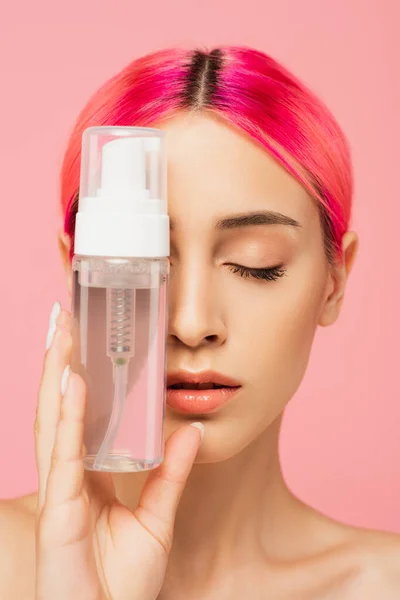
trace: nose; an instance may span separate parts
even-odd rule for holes
[[[222,314],[222,301],[221,296],[218,292],[218,283],[212,269],[204,265],[196,264],[188,264],[172,269],[169,284],[169,322],[168,339],[170,343],[179,343],[193,349],[211,344],[220,345],[225,342],[227,333]]]

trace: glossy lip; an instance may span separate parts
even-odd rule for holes
[[[241,385],[238,381],[232,378],[214,371],[210,370],[195,373],[182,370],[172,372],[167,375],[167,387],[180,383],[189,383],[198,384],[211,382],[228,387],[240,387]]]
[[[222,374],[210,370],[196,373],[185,371],[178,371],[168,374],[167,379],[167,391],[166,398],[168,406],[181,413],[190,414],[202,414],[214,412],[226,404],[235,393],[241,388],[241,384],[237,380]],[[173,389],[169,386],[179,383],[193,384],[206,383],[212,382],[226,387],[216,389]]]

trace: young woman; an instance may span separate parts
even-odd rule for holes
[[[136,60],[102,86],[79,116],[66,151],[61,178],[61,203],[65,220],[58,240],[70,290],[75,217],[78,199],[81,132],[91,125],[135,125],[159,127],[167,132],[169,213],[171,218],[171,260],[168,351],[168,387],[179,384],[187,389],[186,410],[173,405],[174,392],[167,391],[165,462],[154,471],[129,474],[85,473],[82,464],[82,425],[85,408],[85,385],[79,375],[67,369],[71,344],[69,312],[55,304],[51,317],[35,426],[39,487],[37,494],[3,502],[0,515],[2,528],[0,597],[5,599],[66,600],[241,600],[245,599],[294,600],[396,599],[400,597],[400,545],[397,535],[356,529],[331,520],[300,502],[289,490],[282,476],[278,453],[278,439],[283,410],[301,384],[317,326],[330,326],[338,317],[357,247],[357,235],[349,229],[352,194],[352,172],[348,144],[338,124],[320,100],[282,66],[261,52],[245,48],[227,47],[210,51],[165,50]],[[214,382],[233,388],[217,408],[210,408],[210,388]]]

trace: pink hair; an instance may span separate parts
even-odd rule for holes
[[[160,123],[182,110],[209,110],[245,132],[276,158],[305,188],[319,204],[329,258],[341,254],[341,239],[349,224],[353,184],[350,151],[345,135],[329,110],[319,98],[280,64],[266,54],[249,48],[227,46],[208,52],[199,50],[169,49],[153,53],[133,61],[96,91],[78,117],[67,146],[61,170],[61,205],[65,216],[64,229],[71,239],[71,259],[73,254],[73,241],[79,186],[81,135],[86,127],[102,125],[126,125],[149,126]]]

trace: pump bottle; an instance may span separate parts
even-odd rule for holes
[[[82,143],[79,199],[75,225],[74,254],[72,264],[72,344],[71,368],[83,377],[87,390],[84,436],[85,453],[84,464],[87,470],[119,472],[132,472],[155,468],[163,461],[166,378],[166,351],[169,261],[169,218],[167,212],[166,177],[166,162],[163,131],[149,128],[111,127],[90,127],[83,132]]]

